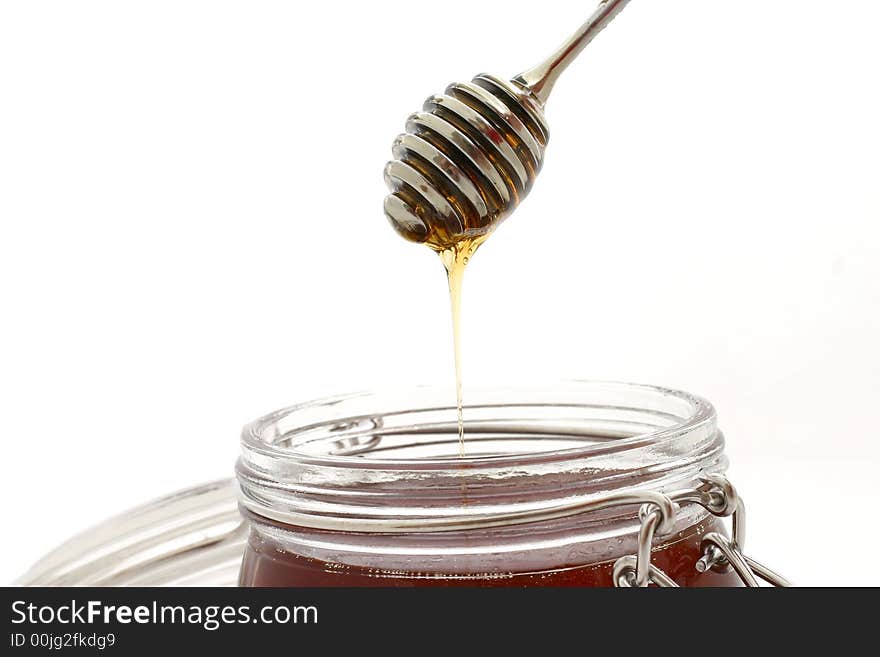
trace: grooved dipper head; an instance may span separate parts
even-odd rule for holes
[[[541,104],[528,90],[517,84],[484,73],[471,82],[451,84],[444,93],[426,99],[422,112],[411,115],[406,124],[406,132],[398,136],[392,147],[393,160],[385,166],[385,179],[390,191],[384,202],[385,214],[397,232],[407,240],[423,243],[438,251],[446,250],[465,239],[472,239],[489,232],[512,212],[529,191],[542,164],[548,133]]]

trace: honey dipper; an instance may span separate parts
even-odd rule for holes
[[[585,23],[547,59],[508,81],[492,75],[480,74],[470,82],[449,84],[443,95],[433,95],[424,102],[423,111],[411,115],[406,124],[406,132],[396,137],[392,149],[394,159],[385,166],[385,180],[391,192],[384,200],[385,214],[397,232],[408,240],[425,244],[442,253],[460,242],[480,240],[512,212],[528,193],[542,165],[548,132],[543,112],[545,104],[558,77],[596,35],[628,4],[629,0],[603,0]]]

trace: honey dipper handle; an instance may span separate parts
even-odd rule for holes
[[[561,46],[548,58],[536,66],[514,77],[513,81],[526,87],[539,99],[542,104],[546,102],[558,77],[567,67],[605,26],[628,4],[629,0],[602,0],[590,18]]]

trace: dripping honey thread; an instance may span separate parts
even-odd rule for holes
[[[459,457],[465,457],[464,436],[464,421],[462,383],[461,348],[461,332],[460,328],[462,283],[465,269],[470,259],[480,245],[489,235],[484,234],[463,239],[446,249],[438,251],[442,262],[446,270],[450,299],[453,339],[455,380]]]

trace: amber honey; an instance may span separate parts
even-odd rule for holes
[[[300,556],[286,550],[284,546],[254,532],[250,538],[240,574],[240,585],[260,587],[613,587],[612,572],[614,560],[526,572],[478,573],[408,572],[395,569],[367,568],[323,561]],[[707,531],[723,531],[720,521],[710,518],[681,532],[668,542],[659,544],[652,553],[652,564],[661,569],[683,587],[741,587],[741,579],[733,572],[697,572],[695,564],[702,554],[700,549],[702,537]]]

